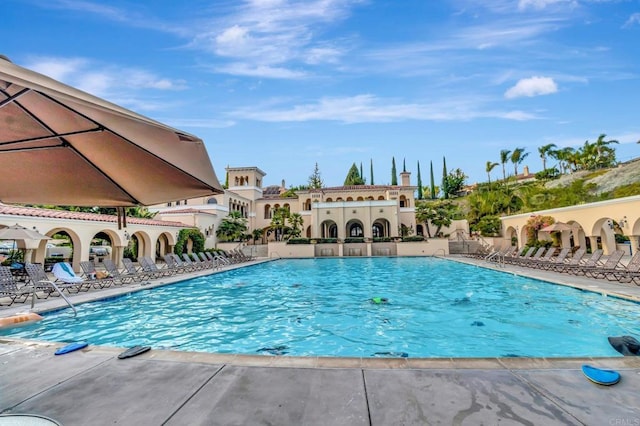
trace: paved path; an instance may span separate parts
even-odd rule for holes
[[[120,360],[116,356],[123,349],[93,346],[62,356],[52,355],[59,344],[0,339],[0,413],[32,413],[48,416],[66,425],[424,425],[432,424],[455,425],[640,425],[640,357],[626,357],[587,359],[542,359],[534,358],[462,359],[298,358],[287,357],[223,355],[153,350],[132,359]],[[640,300],[639,287],[553,274],[561,284],[583,286],[591,290],[613,295],[622,294]],[[618,370],[622,376],[621,382],[611,388],[592,384],[582,374],[579,367],[585,363]],[[542,272],[510,267],[506,272],[527,274],[548,279]]]

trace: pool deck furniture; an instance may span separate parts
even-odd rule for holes
[[[129,360],[118,360],[117,355],[125,349],[93,346],[59,357],[53,355],[55,350],[65,344],[3,339],[0,343],[0,413],[32,413],[48,416],[64,424],[253,424],[374,425],[417,424],[499,424],[518,423],[551,425],[582,424],[608,424],[612,418],[636,418],[640,408],[640,357],[576,358],[477,358],[473,359],[385,358],[333,358],[216,354],[153,350]],[[505,268],[481,260],[451,257],[456,261],[524,275],[611,296],[640,301],[640,286],[509,265]],[[189,273],[156,280],[145,286],[114,287],[73,295],[72,300],[106,297],[189,278]],[[583,363],[619,371],[623,377],[619,384],[604,388],[587,380],[580,371]],[[50,309],[64,305],[57,297],[39,303],[35,308]],[[16,312],[24,307],[0,307],[0,315]],[[57,366],[42,373],[43,362]],[[222,271],[245,265],[227,265]]]
[[[25,286],[19,287],[9,267],[7,266],[0,266],[0,305],[3,305],[2,300],[5,299],[9,299],[7,306],[10,306],[17,301],[20,303],[24,303],[33,293],[33,286]],[[23,297],[24,295],[24,299],[18,300]]]

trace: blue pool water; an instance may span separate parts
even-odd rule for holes
[[[154,348],[221,353],[309,356],[501,357],[508,356],[548,357],[620,356],[607,342],[607,336],[638,335],[638,304],[500,272],[435,258],[349,258],[335,259],[280,260],[142,291],[107,301],[79,305],[77,319],[67,309],[47,314],[42,322],[25,327],[2,331],[1,335],[51,341],[66,342],[83,340],[95,345],[120,346],[149,345]],[[388,303],[374,304],[371,298],[387,298]]]

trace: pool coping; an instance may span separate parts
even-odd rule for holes
[[[226,354],[155,349],[139,356],[143,358],[156,360],[259,367],[389,369],[486,369],[490,370],[553,369],[580,368],[584,363],[610,368],[640,369],[640,357],[628,356],[606,357],[537,357],[422,358],[364,357],[304,357],[268,355]],[[640,287],[629,287],[627,292],[620,291],[625,284],[576,276],[538,270],[510,265],[504,267],[472,258],[449,256],[439,258],[543,281],[633,302],[640,303]],[[273,261],[279,259],[257,259],[246,263],[229,265],[215,270],[207,270],[167,277],[148,282],[116,287],[80,294],[74,294],[71,299],[76,305],[118,297],[140,291],[173,284],[203,276],[213,275],[231,270]],[[47,299],[36,305],[33,310],[29,310],[27,301],[22,307],[0,309],[3,317],[26,312],[44,313],[63,309],[68,306],[60,297],[53,300]],[[16,348],[31,347],[50,348],[55,349],[63,346],[67,343],[42,341],[4,337],[0,337],[0,344],[5,344]],[[81,351],[117,355],[126,348],[91,345]]]

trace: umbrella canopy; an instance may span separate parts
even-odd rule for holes
[[[43,240],[47,240],[51,239],[51,238],[38,232],[34,230],[31,230],[22,226],[16,224],[6,228],[0,229],[0,240],[36,240],[38,241]]]
[[[550,232],[556,232],[567,231],[575,229],[575,227],[565,223],[559,222],[555,223],[540,229],[541,231]]]
[[[223,192],[202,140],[66,85],[40,74],[18,66],[0,56],[0,168],[3,176],[0,188],[0,201],[7,203],[30,203],[60,205],[121,207],[139,205],[150,205],[210,195]]]

